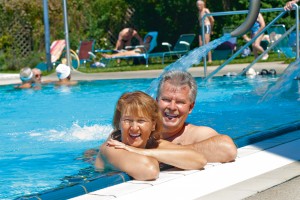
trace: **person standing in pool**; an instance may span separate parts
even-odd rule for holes
[[[28,67],[25,67],[20,70],[20,78],[22,82],[20,85],[14,87],[17,89],[29,89],[31,88],[36,89],[40,89],[40,86],[36,83],[39,83],[35,76],[35,71]]]
[[[57,76],[59,80],[54,84],[59,85],[64,85],[68,86],[75,85],[79,82],[75,81],[71,81],[71,70],[70,66],[66,66],[67,60],[68,59],[64,58],[62,60],[62,63],[57,66],[56,69]]]
[[[195,80],[189,72],[181,71],[168,71],[163,74],[158,87],[157,96],[157,101],[163,117],[163,125],[162,138],[175,144],[179,144],[197,151],[205,156],[207,162],[220,162],[222,163],[234,161],[237,155],[237,148],[233,141],[229,136],[217,133],[214,129],[204,126],[197,126],[186,122],[188,116],[193,110],[197,93],[197,85]]]
[[[100,150],[96,158],[95,165],[96,169],[109,169],[124,171],[130,176],[137,180],[155,180],[158,176],[160,171],[159,164],[162,163],[167,164],[182,169],[202,169],[206,163],[204,156],[191,148],[186,148],[183,146],[174,144],[160,138],[160,133],[163,127],[161,114],[156,101],[147,94],[140,91],[124,93],[118,100],[115,110],[113,121],[113,130],[106,142],[101,145]]]
[[[37,83],[41,84],[42,82],[42,71],[41,70],[37,68],[33,68],[32,71],[34,75],[35,81]]]

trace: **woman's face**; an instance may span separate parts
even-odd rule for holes
[[[151,132],[155,130],[155,123],[150,119],[144,116],[139,116],[128,113],[122,113],[120,122],[120,126],[122,138],[122,141],[124,144],[139,148],[145,148],[148,140],[150,136]]]

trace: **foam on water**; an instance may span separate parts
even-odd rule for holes
[[[112,130],[112,127],[109,125],[93,125],[89,126],[85,125],[81,126],[79,124],[75,123],[69,128],[67,128],[63,130],[55,130],[53,129],[45,131],[43,133],[32,131],[34,132],[30,132],[30,136],[33,137],[38,137],[38,138],[43,140],[54,141],[77,142],[89,141],[102,140],[107,138],[109,134]]]
[[[297,77],[300,76],[300,60],[297,60],[289,65],[285,70],[278,80],[277,80],[276,84],[269,88],[265,94],[263,96],[259,102],[269,101],[269,100],[279,96],[288,91],[292,86],[292,84],[297,82],[297,80],[293,80]]]

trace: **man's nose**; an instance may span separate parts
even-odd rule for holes
[[[172,100],[169,105],[169,109],[174,110],[176,109],[176,102],[173,100]]]

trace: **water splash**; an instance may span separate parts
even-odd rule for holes
[[[41,132],[33,132],[29,133],[31,137],[35,137],[42,141],[54,141],[70,143],[71,142],[86,142],[91,141],[104,140],[108,137],[109,133],[111,133],[112,129],[111,125],[98,125],[98,124],[90,126],[85,125],[81,126],[76,123],[74,123],[70,128],[66,128],[62,130],[56,130],[54,129],[48,130]]]
[[[296,61],[290,64],[284,71],[280,77],[274,85],[269,89],[267,91],[263,96],[259,102],[260,103],[264,102],[279,96],[290,89],[295,78],[300,75],[300,60],[296,60]]]
[[[160,80],[165,72],[173,70],[177,70],[186,71],[191,67],[196,64],[199,64],[203,57],[207,55],[208,52],[217,47],[217,46],[230,39],[231,35],[229,34],[225,34],[225,35],[215,40],[214,40],[203,46],[195,48],[180,58],[175,62],[171,64],[164,68],[163,72],[161,73],[159,77],[152,81],[150,87],[145,92],[154,98],[155,98]]]

